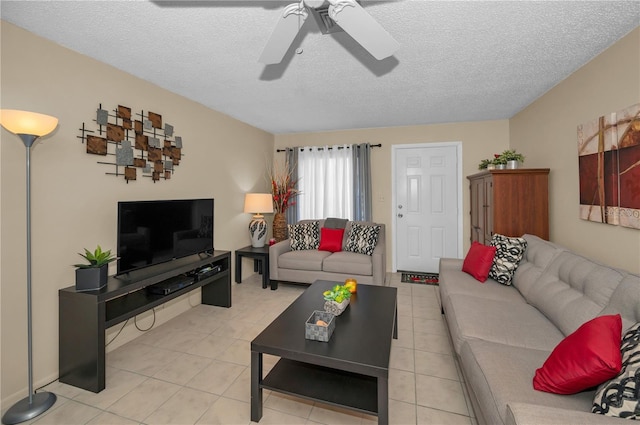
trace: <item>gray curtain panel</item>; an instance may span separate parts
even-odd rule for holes
[[[354,199],[354,220],[367,221],[371,221],[372,211],[371,174],[371,166],[370,162],[371,150],[371,145],[367,143],[352,145],[353,156],[354,184],[354,189],[353,193]]]
[[[286,148],[285,150],[286,160],[290,167],[292,171],[291,177],[293,181],[298,181],[298,159],[299,147],[293,148]],[[297,223],[299,219],[298,208],[298,203],[296,199],[296,204],[286,210],[285,215],[288,223],[293,224]]]

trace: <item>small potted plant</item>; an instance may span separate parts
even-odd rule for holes
[[[336,285],[330,290],[326,290],[323,294],[325,301],[324,307],[325,311],[329,312],[337,316],[341,314],[345,310],[349,304],[349,301],[352,294],[349,289],[346,285]]]
[[[494,158],[492,161],[495,167],[495,169],[505,169],[506,167],[507,160],[500,154],[494,154]]]
[[[100,289],[106,285],[108,278],[108,264],[118,258],[111,254],[111,250],[103,251],[99,244],[96,249],[92,252],[86,249],[84,254],[80,253],[78,254],[86,260],[89,264],[75,264],[76,270],[76,290],[80,291],[95,290]]]
[[[492,160],[488,159],[484,159],[479,163],[478,168],[479,170],[483,170],[488,169],[488,167],[492,164]]]
[[[522,154],[518,153],[514,150],[505,150],[500,156],[504,159],[507,169],[517,169],[520,163],[523,163],[525,158]]]

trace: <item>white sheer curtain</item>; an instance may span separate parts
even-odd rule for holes
[[[339,146],[309,147],[301,148],[298,155],[298,184],[301,194],[298,198],[298,207],[299,219],[321,219],[329,217],[335,217],[353,219],[353,152],[350,145]]]

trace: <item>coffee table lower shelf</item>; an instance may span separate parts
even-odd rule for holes
[[[378,415],[378,408],[377,379],[373,377],[329,368],[282,358],[262,381],[261,388],[267,389],[308,399],[348,408],[371,415]]]

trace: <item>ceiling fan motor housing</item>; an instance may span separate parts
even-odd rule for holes
[[[304,3],[307,7],[312,8],[318,8],[324,5],[327,3],[326,7],[327,6],[328,8],[328,3],[327,0],[303,0]]]

